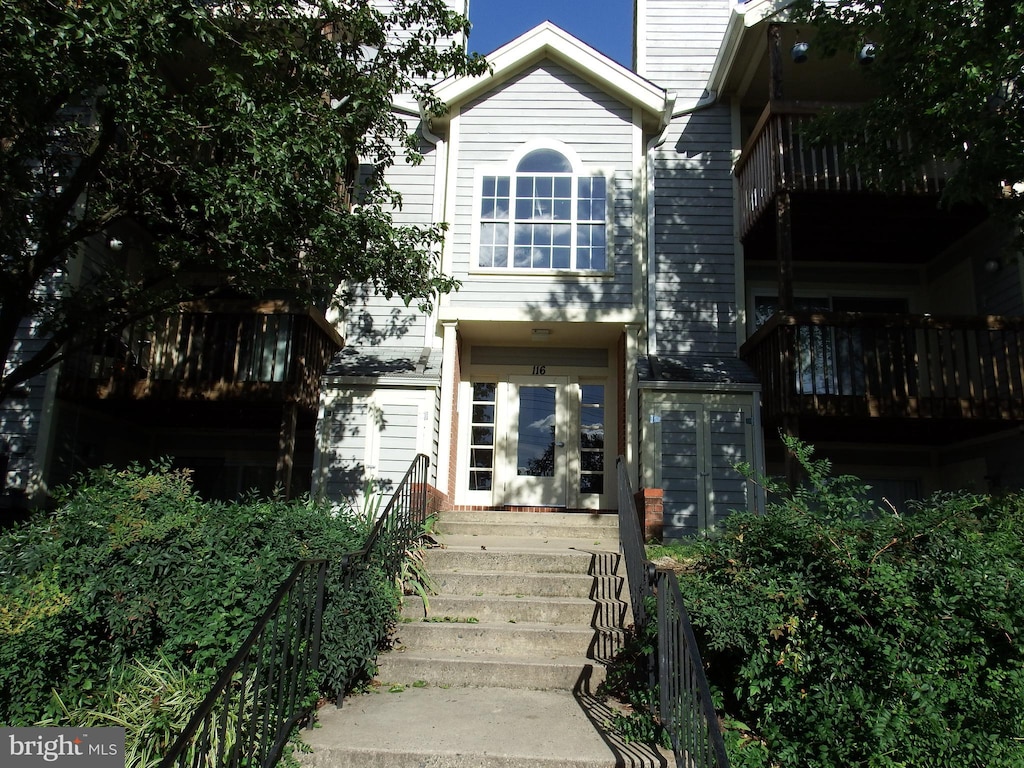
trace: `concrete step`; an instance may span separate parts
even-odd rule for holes
[[[395,693],[379,692],[348,698],[341,709],[328,705],[317,714],[322,728],[302,731],[302,738],[314,751],[298,754],[299,762],[307,768],[613,768],[620,765],[641,768],[673,765],[671,757],[650,746],[626,742],[606,725],[616,712],[614,706],[584,691],[532,691],[482,688],[444,689],[430,686]]]
[[[512,523],[535,523],[540,520],[546,521],[552,525],[564,524],[585,525],[594,528],[617,529],[618,522],[616,513],[562,512],[521,512],[509,510],[446,510],[439,513],[439,521],[459,522]]]
[[[586,551],[571,549],[550,550],[523,547],[509,548],[495,537],[488,537],[490,543],[471,547],[453,545],[444,537],[445,546],[423,550],[424,562],[428,570],[453,571],[510,571],[536,573],[565,573],[610,575],[618,572],[620,559],[617,553]]]
[[[437,593],[445,595],[487,596],[487,595],[588,598],[619,598],[624,591],[622,579],[616,576],[600,577],[570,573],[545,573],[482,571],[428,571]]]
[[[403,604],[402,615],[405,620],[437,619],[475,619],[480,622],[514,622],[519,623],[544,622],[556,625],[573,624],[584,626],[620,626],[628,606],[627,601],[611,599],[597,601],[587,598],[510,596],[436,595],[429,598],[426,609],[421,599],[407,598]]]
[[[606,678],[606,670],[603,664],[581,655],[535,657],[464,653],[460,650],[450,649],[443,653],[431,651],[398,650],[379,655],[377,680],[386,687],[396,683],[406,686],[425,683],[429,685],[450,688],[504,688],[516,690],[540,690],[569,692],[587,680],[594,690]]]
[[[438,592],[426,603],[409,597],[394,633],[394,649],[379,656],[376,691],[396,691],[349,697],[341,710],[326,706],[318,716],[323,728],[303,733],[314,751],[299,758],[309,768],[595,768],[669,766],[673,759],[648,745],[627,744],[610,728],[615,706],[593,695],[606,676],[606,663],[621,646],[629,597],[618,547],[616,516],[561,513],[442,512],[434,535],[441,546],[424,551],[424,564]]]
[[[549,519],[549,515],[537,514],[526,520],[519,521],[455,520],[441,516],[435,526],[435,532],[442,535],[528,537],[543,539],[571,539],[597,546],[616,546],[618,537],[617,527],[592,523],[584,519],[577,521],[567,520],[561,522]]]
[[[586,625],[557,625],[542,623],[471,623],[414,622],[400,624],[393,634],[393,641],[399,650],[403,648],[421,653],[432,651],[440,652],[455,648],[467,655],[543,656],[583,655],[592,658],[596,648],[605,646],[615,640],[601,637],[605,635],[620,637],[621,631],[606,627],[593,628]]]

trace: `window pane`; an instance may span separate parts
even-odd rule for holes
[[[496,384],[492,383],[475,383],[472,385],[473,391],[473,401],[495,401]]]
[[[578,225],[577,232],[576,269],[605,270],[607,265],[605,241],[605,230],[604,225],[592,224],[594,225]]]
[[[471,416],[472,422],[468,465],[470,469],[468,481],[469,490],[490,490],[492,482],[492,472],[494,460],[493,448],[495,436],[494,422],[495,418],[496,382],[478,382],[472,384],[473,399]]]
[[[531,152],[522,158],[517,166],[517,172],[547,172],[552,173],[559,172],[570,173],[572,168],[568,160],[560,153],[551,149],[541,149]]]
[[[486,446],[490,446],[494,445],[494,428],[486,426],[473,426],[472,431],[471,440],[474,445]]]
[[[529,268],[531,265],[530,248],[526,247],[516,247],[514,250],[514,266],[517,268]]]
[[[571,268],[571,249],[568,247],[557,247],[553,249],[552,267],[556,269],[567,269]]]
[[[476,403],[473,406],[472,417],[472,421],[476,423],[489,424],[494,424],[494,404]]]
[[[580,439],[580,453],[581,465],[580,492],[585,493],[602,493],[604,488],[605,452],[604,448],[605,426],[605,385],[583,384],[581,388]]]
[[[551,387],[531,386],[520,386],[519,391],[519,425],[517,445],[517,474],[521,476],[549,477],[554,475],[554,465],[556,397],[555,389]]]
[[[523,246],[532,244],[533,225],[523,223],[525,224],[517,224],[515,228],[515,246]]]
[[[533,211],[534,201],[532,197],[530,198],[517,198],[516,203],[516,209],[515,218],[518,220],[527,220],[533,218]]]
[[[489,449],[471,449],[470,466],[474,468],[482,468],[491,469],[493,466],[493,451]]]
[[[604,177],[595,177],[579,178],[578,183],[578,195],[577,216],[582,221],[603,221],[605,217],[606,206],[605,202],[606,184]]]

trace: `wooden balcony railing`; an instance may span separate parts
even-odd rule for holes
[[[762,384],[764,416],[767,421],[786,416],[837,416],[867,418],[1024,420],[1024,319],[992,316],[938,318],[926,315],[895,315],[831,312],[776,313],[741,347],[741,357],[752,366]]]
[[[810,141],[807,129],[817,114],[826,108],[840,106],[818,103],[776,102],[767,106],[755,126],[736,164],[734,172],[738,180],[741,204],[741,237],[746,235],[780,189],[796,192],[866,192],[876,187],[881,174],[857,166],[848,159],[847,145],[836,143],[815,144]],[[949,170],[942,162],[934,161],[918,169],[913,181],[903,184],[900,191],[905,194],[938,194]],[[893,135],[886,143],[894,154],[898,154],[910,148],[912,139],[906,134]]]
[[[257,304],[219,303],[207,305],[184,305],[179,312],[164,315],[151,322],[128,327],[117,337],[108,337],[69,358],[61,375],[62,396],[75,399],[234,400],[293,402],[313,408],[319,393],[319,380],[334,353],[341,348],[343,341],[317,310],[290,307],[286,302],[261,302]]]

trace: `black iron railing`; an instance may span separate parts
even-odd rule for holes
[[[660,692],[657,715],[672,744],[676,765],[700,768],[728,768],[729,764],[697,644],[675,574],[659,570],[646,557],[639,520],[624,459],[618,458],[618,513],[620,541],[626,565],[635,628],[640,632],[656,617],[649,615],[648,606],[654,600],[657,605],[657,649],[649,659],[652,687],[656,683]]]
[[[160,768],[216,768],[232,766],[270,766],[276,761],[293,727],[313,709],[318,691],[316,674],[319,664],[319,651],[327,566],[327,560],[307,560],[299,563],[282,585],[251,633],[224,669],[217,682],[160,763]]]
[[[297,564],[251,632],[221,674],[217,682],[159,764],[158,768],[270,768],[277,762],[294,726],[310,718],[317,702],[322,620],[325,605],[328,560],[306,560]],[[419,454],[374,525],[362,550],[347,554],[330,568],[341,568],[343,589],[347,588],[355,571],[373,560],[393,578],[399,574],[403,560],[426,521],[428,504],[428,457]],[[372,638],[361,651],[369,658],[377,651]]]

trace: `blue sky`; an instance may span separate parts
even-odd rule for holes
[[[549,20],[630,69],[632,61],[633,0],[469,0],[469,14],[473,27],[469,40],[470,50],[486,54],[543,21]]]

